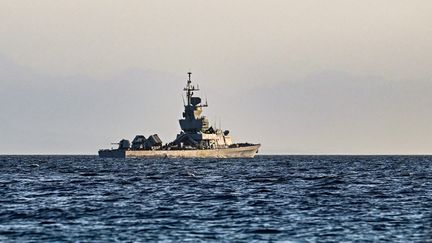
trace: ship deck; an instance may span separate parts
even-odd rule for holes
[[[170,158],[253,158],[261,145],[259,144],[252,144],[254,145],[249,145],[230,148],[213,149],[209,149],[173,150],[130,150],[132,149],[124,150],[119,149],[105,150],[100,150],[98,155],[102,158],[149,158],[153,157]]]

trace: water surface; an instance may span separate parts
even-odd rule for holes
[[[432,239],[432,156],[259,156],[254,159],[232,159],[226,160],[200,159],[100,159],[95,156],[0,156],[0,241],[38,242],[61,241],[136,241],[140,242],[157,241],[175,242],[180,241],[238,241],[242,242],[265,241],[321,241],[356,241],[423,242]]]

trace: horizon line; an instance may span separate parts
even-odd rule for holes
[[[326,153],[318,154],[310,153],[312,154],[286,153],[264,153],[262,154],[258,154],[255,156],[432,156],[432,153],[417,153],[413,154],[409,153],[405,154],[382,153],[370,153],[372,154],[361,153],[357,154],[353,153],[349,153],[345,154],[341,153]],[[42,153],[38,154],[0,154],[0,156],[98,156],[98,154],[88,154],[70,153],[61,154],[63,153],[57,153],[47,154]]]

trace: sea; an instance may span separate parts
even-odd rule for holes
[[[432,156],[258,156],[252,159],[101,159],[96,156],[0,156],[0,242],[432,242]]]

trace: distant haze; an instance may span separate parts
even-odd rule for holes
[[[95,154],[97,150],[123,138],[133,139],[136,134],[150,135],[157,132],[165,143],[171,141],[179,130],[178,120],[182,111],[181,90],[185,84],[188,70],[193,72],[192,79],[199,84],[210,105],[204,112],[212,123],[229,130],[236,142],[255,142],[264,145],[259,153],[282,154],[432,154],[432,1],[357,1],[344,0],[324,1],[186,1],[157,1],[61,0],[15,1],[1,0],[0,6],[0,154]]]

